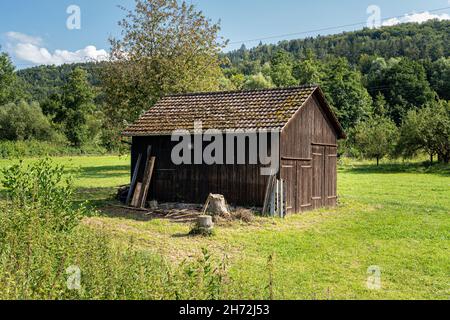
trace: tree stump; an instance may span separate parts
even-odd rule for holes
[[[223,195],[214,194],[210,194],[207,200],[203,209],[203,214],[209,213],[210,215],[215,216],[219,216],[228,220],[231,216],[227,206],[226,201]]]
[[[197,224],[199,228],[208,229],[212,229],[214,225],[213,224],[212,217],[208,215],[202,215],[198,217]]]

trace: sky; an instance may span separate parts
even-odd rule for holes
[[[265,43],[274,43],[286,39],[294,39],[361,29],[371,17],[375,17],[378,9],[382,25],[391,25],[409,21],[422,22],[431,18],[450,19],[450,0],[329,0],[302,1],[297,0],[185,0],[194,5],[213,21],[221,21],[221,36],[230,41],[225,51],[236,49],[244,43],[248,48],[256,45],[261,41]],[[119,7],[133,8],[135,0],[0,0],[0,49],[9,53],[18,69],[44,64],[56,64],[107,59],[109,50],[108,38],[120,36],[120,29],[116,23],[125,15]]]

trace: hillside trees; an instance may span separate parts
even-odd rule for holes
[[[192,5],[174,0],[136,0],[136,6],[134,10],[126,10],[127,15],[119,24],[122,29],[122,37],[118,39],[111,39],[111,60],[103,70],[102,80],[106,97],[105,106],[105,113],[109,119],[108,124],[111,135],[117,135],[126,122],[130,122],[135,120],[162,96],[169,93],[179,93],[195,91],[209,91],[218,89],[222,73],[220,66],[219,53],[224,44],[218,37],[219,25],[210,21]]]
[[[94,112],[95,108],[93,103],[95,94],[87,79],[87,73],[84,69],[76,68],[68,75],[68,79],[62,90],[62,94],[52,94],[43,104],[43,109],[46,114],[51,117],[54,123],[58,125],[72,145],[78,147],[84,144],[88,139],[88,120],[90,115]]]
[[[15,72],[15,68],[9,56],[5,53],[0,53],[0,106],[7,103],[16,102],[22,99],[26,98],[23,88],[23,84],[17,76]]]
[[[371,69],[368,76],[368,85],[371,89],[372,94],[376,95],[382,92],[386,99],[387,105],[387,112],[391,119],[395,121],[397,125],[401,124],[403,117],[409,110],[418,108],[435,99],[435,93],[431,88],[426,76],[425,68],[419,63],[406,58],[400,58],[396,59],[391,59],[385,63],[380,59],[375,60],[376,67]]]

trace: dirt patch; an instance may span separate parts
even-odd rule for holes
[[[108,205],[99,209],[99,212],[107,216],[118,218],[123,218],[132,219],[140,221],[148,221],[156,219],[166,219],[176,223],[194,223],[201,214],[202,216],[202,206],[194,204],[168,203],[160,204],[154,209],[136,209],[119,205]],[[213,221],[218,225],[225,224],[231,221],[240,221],[251,224],[255,219],[255,211],[243,208],[234,208],[228,218],[218,217]]]

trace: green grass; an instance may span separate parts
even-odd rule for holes
[[[133,218],[105,216],[86,218],[84,223],[90,227],[104,230],[112,235],[117,243],[126,245],[132,237],[139,250],[158,253],[175,262],[196,257],[201,253],[201,248],[206,247],[218,258],[226,256],[229,261],[229,274],[237,283],[246,288],[241,298],[253,299],[268,298],[268,257],[273,254],[274,298],[279,299],[449,299],[450,292],[450,171],[448,166],[424,167],[417,163],[405,164],[384,164],[378,168],[368,163],[352,163],[347,161],[339,170],[339,208],[327,209],[289,217],[285,220],[260,218],[251,224],[235,223],[225,227],[218,227],[215,236],[208,238],[187,237],[190,226],[162,220],[141,221]],[[100,205],[109,200],[116,187],[127,183],[129,179],[129,157],[97,157],[56,158],[57,162],[66,165],[69,172],[75,175],[79,201],[92,200],[95,205]],[[382,290],[369,290],[366,286],[368,266],[378,266],[381,270]],[[0,169],[12,161],[0,160]]]

